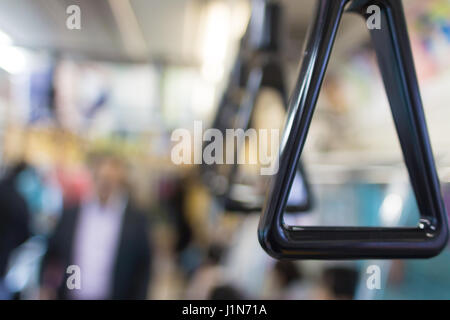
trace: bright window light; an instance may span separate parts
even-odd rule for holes
[[[22,48],[11,46],[0,46],[0,67],[6,71],[11,74],[18,74],[26,70],[27,63],[27,58],[26,51]]]
[[[11,37],[2,31],[0,29],[0,45],[12,45],[13,42]]]
[[[203,60],[202,73],[207,80],[215,81],[219,81],[223,75],[223,70],[229,42],[230,38],[230,11],[228,7],[224,2],[214,1],[209,4],[207,8],[207,12],[204,30],[206,31],[203,37],[202,56]]]
[[[6,71],[11,74],[18,74],[26,70],[27,62],[27,55],[26,50],[15,46],[13,46],[13,40],[9,35],[4,32],[0,30],[0,68]]]
[[[394,226],[399,222],[401,215],[403,207],[403,200],[401,196],[397,194],[392,193],[387,196],[384,200],[381,209],[381,219],[384,225],[390,226]]]

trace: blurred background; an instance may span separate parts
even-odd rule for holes
[[[192,129],[195,120],[203,121],[206,127],[212,123],[255,4],[247,0],[0,0],[0,164],[2,175],[0,191],[0,299],[134,299],[388,299],[450,299],[450,250],[431,260],[338,262],[328,261],[276,262],[259,247],[256,232],[260,212],[245,215],[226,212],[204,184],[195,165],[176,166],[171,162],[172,131],[178,128]],[[395,129],[365,22],[358,16],[346,14],[343,19],[302,159],[314,199],[311,210],[289,216],[289,224],[316,225],[415,225],[419,215],[409,183]],[[404,0],[404,5],[416,67],[433,148],[446,201],[450,206],[450,107],[450,2],[446,0]],[[313,17],[315,0],[282,0],[281,58],[289,93],[295,84],[307,28]],[[80,265],[82,290],[65,289],[68,265]],[[381,271],[381,290],[367,289],[367,266],[378,265]],[[75,4],[80,8],[80,29],[68,29],[66,22],[73,12],[66,9]],[[269,91],[261,94],[258,104],[269,105],[281,102]],[[270,110],[272,119],[285,119],[281,110],[275,108]]]

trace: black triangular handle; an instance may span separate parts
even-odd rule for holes
[[[405,161],[420,212],[421,218],[416,228],[326,227],[293,227],[284,225],[282,216],[306,138],[341,18],[350,0],[318,0],[315,17],[307,41],[299,77],[289,104],[289,112],[282,141],[278,173],[272,177],[259,225],[258,236],[262,246],[272,257],[292,259],[370,259],[425,258],[435,256],[446,246],[448,237],[447,217],[431,148],[416,76],[402,4],[400,0],[356,0],[351,3],[350,10],[364,15],[370,5],[378,5],[381,13],[381,29],[371,30],[371,35],[400,141]]]

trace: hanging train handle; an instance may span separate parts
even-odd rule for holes
[[[225,94],[227,100],[223,100],[219,108],[219,113],[214,123],[216,127],[225,132],[225,128],[218,126],[224,122],[219,120],[227,109],[227,103],[231,103],[228,90],[237,87],[245,88],[245,94],[238,108],[235,122],[233,126],[234,129],[241,129],[245,131],[250,128],[256,102],[262,88],[272,88],[280,95],[284,109],[288,108],[287,93],[283,70],[279,54],[280,46],[278,34],[281,20],[281,6],[276,2],[254,1],[254,14],[247,30],[245,38],[241,43],[241,49],[248,45],[254,52],[251,64],[248,56],[246,60],[243,53],[239,55],[239,59],[233,69],[231,84]],[[222,198],[226,211],[241,212],[260,212],[263,204],[244,204],[233,199],[231,195],[232,184],[237,174],[238,165],[235,158],[227,176],[228,186]],[[302,180],[306,194],[306,202],[296,205],[289,205],[285,208],[287,212],[300,212],[308,210],[313,202],[306,174],[300,162],[298,168],[298,173]],[[243,147],[241,141],[238,146]],[[238,155],[241,150],[236,150]]]
[[[251,127],[251,123],[255,109],[256,101],[260,93],[262,88],[270,88],[275,90],[281,97],[284,108],[287,108],[287,94],[281,65],[278,60],[266,57],[263,62],[255,65],[250,71],[246,87],[246,93],[242,101],[236,120],[235,128],[246,130]],[[228,177],[229,185],[226,193],[224,197],[225,207],[228,211],[251,212],[261,211],[263,205],[244,205],[233,200],[231,195],[232,189],[232,183],[237,176],[238,166],[235,159],[234,164],[231,168]],[[298,164],[298,172],[301,177],[305,188],[306,198],[304,203],[296,205],[288,205],[285,209],[286,212],[303,212],[310,208],[312,203],[310,190],[306,175],[301,163]],[[239,155],[243,146],[243,141],[238,143],[239,150],[236,150],[236,154]]]
[[[244,78],[248,67],[245,62],[244,54],[240,52],[232,69],[228,85],[223,94],[219,103],[217,111],[211,127],[219,130],[224,134],[227,127],[227,123],[231,117],[232,118],[236,111],[233,110],[234,102],[233,96],[235,95],[237,90],[242,87],[245,82]],[[210,183],[211,176],[216,170],[215,164],[207,164],[203,162],[201,166],[201,172],[205,180],[206,185]],[[210,142],[204,142],[202,148],[202,152],[208,144]],[[241,48],[245,45],[241,42]]]
[[[246,130],[250,128],[255,109],[257,99],[262,89],[267,88],[273,89],[278,93],[282,100],[283,107],[287,109],[288,104],[286,87],[283,70],[279,57],[276,55],[272,56],[259,57],[261,60],[254,64],[252,68],[250,69],[245,91],[246,92],[239,109],[234,128]],[[238,166],[235,159],[228,176],[229,185],[226,193],[224,197],[225,204],[225,208],[230,211],[250,212],[261,211],[263,205],[255,206],[244,206],[237,202],[233,201],[231,196],[232,184],[237,174]],[[311,192],[305,171],[300,161],[296,167],[296,171],[299,175],[305,188],[306,198],[304,203],[293,205],[290,204],[284,207],[285,212],[301,212],[309,210],[312,205],[312,199]],[[235,154],[239,155],[242,150],[237,149]],[[237,146],[243,148],[243,140]]]
[[[353,1],[349,9],[364,15],[368,6],[375,4],[381,8],[381,30],[371,30],[371,34],[401,145],[405,161],[416,197],[421,216],[417,228],[347,227],[292,227],[284,225],[282,215],[295,173],[295,165],[300,158],[312,117],[342,14],[349,0],[318,0],[315,19],[310,29],[298,82],[290,102],[290,107],[281,148],[280,169],[272,178],[258,229],[258,237],[263,248],[275,258],[299,259],[383,259],[406,258],[426,258],[438,255],[447,243],[448,235],[447,219],[426,126],[402,5],[399,0],[387,0],[383,1],[365,0]]]

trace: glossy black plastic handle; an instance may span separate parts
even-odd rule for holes
[[[287,94],[284,80],[282,67],[277,55],[273,57],[263,57],[259,63],[256,63],[250,71],[246,87],[246,92],[239,109],[234,128],[239,128],[245,130],[251,127],[251,122],[254,114],[256,101],[263,88],[270,88],[276,91],[282,99],[283,107],[287,110]],[[228,189],[224,197],[224,206],[228,211],[239,212],[257,212],[262,210],[262,201],[259,205],[235,201],[231,195],[233,183],[237,175],[239,166],[235,164],[231,167],[228,177],[229,184]],[[285,212],[292,213],[296,213],[306,211],[310,209],[312,204],[312,197],[305,171],[301,163],[298,163],[297,170],[297,175],[302,181],[306,195],[304,202],[296,204],[288,204],[285,208]],[[236,154],[239,155],[242,150],[237,150]]]
[[[268,2],[263,0],[253,2],[255,6],[251,20],[245,36],[241,43],[240,51],[232,72],[229,84],[222,99],[212,127],[221,130],[224,134],[227,128],[241,129],[246,130],[250,128],[255,108],[256,101],[262,89],[267,88],[275,90],[282,99],[283,107],[287,110],[287,93],[283,69],[280,56],[280,48],[278,35],[281,22],[281,5],[275,2]],[[225,209],[230,212],[237,212],[241,213],[258,212],[262,210],[262,201],[258,203],[244,202],[234,199],[232,195],[234,181],[237,175],[238,167],[235,160],[234,165],[229,165],[219,180],[226,183],[225,189],[222,184],[216,189],[213,182],[218,180],[219,172],[218,166],[203,164],[202,171],[205,182],[215,194],[223,203]],[[304,169],[299,162],[297,175],[302,181],[306,195],[305,200],[295,204],[290,204],[285,208],[285,212],[300,212],[308,210],[312,203],[309,186]],[[236,98],[240,89],[246,93],[238,104]],[[239,155],[240,149],[235,154]]]
[[[368,6],[375,4],[381,8],[381,29],[371,30],[371,34],[401,144],[402,150],[421,215],[417,228],[345,227],[292,227],[284,225],[282,217],[295,172],[305,141],[342,14],[349,0],[318,0],[315,19],[311,27],[297,84],[289,105],[289,111],[282,142],[278,174],[273,177],[270,184],[258,231],[259,240],[263,248],[274,258],[301,259],[382,259],[405,258],[425,258],[437,255],[446,246],[448,237],[447,217],[441,194],[428,134],[411,52],[405,19],[401,2],[397,0],[376,1],[372,0],[358,0],[351,3],[350,10],[364,15]]]

